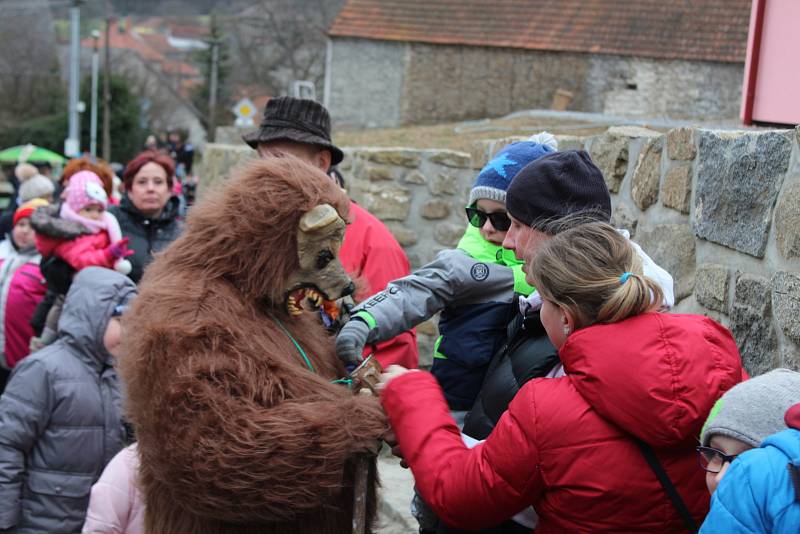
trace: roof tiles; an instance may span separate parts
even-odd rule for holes
[[[584,52],[658,58],[734,62],[744,62],[745,58],[751,1],[747,0],[391,0],[348,0],[330,29],[331,36],[428,43],[519,48],[537,50]]]

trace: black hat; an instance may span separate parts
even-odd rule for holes
[[[343,160],[343,152],[331,142],[331,123],[328,111],[320,104],[312,100],[289,97],[271,98],[266,105],[262,121],[258,130],[245,135],[241,138],[250,146],[255,149],[259,143],[283,140],[293,141],[315,145],[331,150],[332,158],[331,165],[336,165]]]
[[[569,216],[582,215],[594,219],[609,222],[611,214],[610,195],[601,171],[591,160],[590,156],[584,151],[570,150],[546,155],[535,160],[519,171],[512,181],[507,191],[506,206],[508,213],[516,219],[529,226],[537,222],[553,222]]]

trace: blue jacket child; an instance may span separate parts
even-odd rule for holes
[[[730,466],[712,498],[711,508],[699,534],[718,534],[793,533],[800,532],[800,404],[796,404],[785,414],[785,423],[790,428],[767,437],[759,447],[740,454]]]
[[[517,296],[532,294],[533,288],[526,283],[521,260],[500,245],[510,222],[505,211],[506,190],[516,174],[529,163],[557,149],[557,143],[550,134],[543,133],[528,140],[511,144],[502,149],[480,172],[471,190],[467,208],[469,225],[456,248],[441,251],[433,261],[421,267],[408,276],[389,283],[386,289],[367,299],[354,309],[350,320],[339,333],[336,344],[338,355],[345,361],[356,361],[366,343],[378,343],[411,328],[441,312],[438,325],[440,334],[435,346],[433,365],[431,371],[440,383],[451,410],[462,411],[471,408],[479,391],[491,358],[505,338],[508,323],[518,311]]]

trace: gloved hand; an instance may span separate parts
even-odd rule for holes
[[[362,351],[367,342],[370,329],[366,322],[358,318],[353,318],[345,324],[339,333],[336,339],[336,349],[337,355],[345,364],[359,364],[362,360]]]
[[[125,237],[120,240],[110,245],[106,248],[106,252],[111,259],[116,260],[121,258],[125,258],[134,254],[134,252],[126,247],[129,241],[129,237]]]

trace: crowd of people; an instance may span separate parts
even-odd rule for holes
[[[736,343],[726,328],[708,317],[669,313],[674,301],[672,277],[622,230],[611,227],[611,198],[601,171],[585,151],[560,151],[554,136],[544,133],[504,147],[477,175],[465,207],[466,231],[456,247],[440,252],[433,261],[412,272],[404,252],[385,225],[353,200],[338,260],[357,285],[354,296],[341,298],[338,309],[309,308],[333,335],[337,357],[354,367],[371,354],[385,368],[377,389],[392,430],[384,438],[414,475],[416,495],[410,504],[421,534],[479,531],[484,533],[639,532],[800,532],[800,373],[781,368],[751,379],[743,369]],[[122,338],[137,333],[124,330],[125,315],[153,258],[181,235],[188,202],[180,187],[192,173],[193,150],[178,137],[153,139],[118,173],[104,161],[86,156],[69,161],[57,181],[27,162],[13,168],[14,200],[0,217],[0,348],[0,531],[23,533],[60,532],[145,532],[146,505],[136,483],[140,461],[135,430],[125,418],[125,388],[116,372]],[[314,101],[283,97],[269,100],[259,129],[243,138],[262,160],[290,156],[315,166],[344,188],[344,177],[335,169],[345,155],[331,140],[329,112]],[[420,371],[414,327],[439,313],[439,332],[430,372]]]

